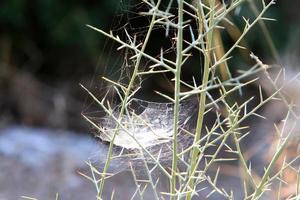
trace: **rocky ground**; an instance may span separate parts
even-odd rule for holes
[[[93,183],[89,180],[81,175],[80,172],[90,176],[91,170],[85,161],[90,161],[96,167],[103,167],[103,163],[107,152],[107,145],[98,142],[92,137],[82,134],[74,133],[66,131],[58,131],[46,129],[31,128],[20,126],[15,126],[0,130],[0,200],[12,200],[21,199],[22,195],[42,200],[54,200],[57,194],[59,194],[59,199],[68,200],[89,200],[96,199],[96,189]],[[111,199],[113,189],[115,199],[130,199],[134,193],[136,188],[130,171],[124,171],[109,179],[106,183],[103,199]],[[113,161],[110,168],[115,172],[127,168]],[[151,190],[146,191],[148,199],[152,199]]]
[[[9,200],[20,199],[21,196],[28,196],[40,199],[55,199],[56,192],[60,195],[61,199],[71,199],[78,200],[95,198],[95,188],[89,181],[78,174],[78,171],[85,170],[86,166],[84,161],[90,157],[92,153],[96,151],[97,147],[96,143],[90,138],[64,131],[57,131],[54,135],[51,130],[41,129],[37,129],[22,127],[11,127],[0,131],[0,200]]]

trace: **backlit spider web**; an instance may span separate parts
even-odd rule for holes
[[[120,122],[123,128],[120,128],[114,142],[114,156],[116,162],[119,166],[129,162],[145,160],[150,163],[152,158],[143,151],[144,147],[153,157],[158,158],[162,162],[169,162],[172,155],[172,146],[174,103],[162,103],[152,102],[134,98],[130,100],[126,112]],[[127,36],[124,32],[125,28],[129,35],[136,36],[137,43],[142,42],[148,29],[150,16],[141,16],[138,12],[147,11],[147,7],[144,3],[130,0],[121,1],[115,17],[110,28],[113,34],[118,36],[124,41],[129,42]],[[119,45],[106,38],[95,72],[96,76],[100,73],[106,77],[125,86],[131,76],[132,70],[134,63],[129,59],[136,53],[128,49],[116,50]],[[191,133],[193,129],[193,122],[197,108],[197,99],[182,101],[180,105],[179,125],[180,129],[178,137],[178,151],[184,149],[192,143],[193,137]],[[95,135],[101,139],[103,144],[107,146],[115,132],[117,124],[113,117],[108,115],[103,116],[104,111],[93,111],[100,106],[96,106],[94,102],[89,104],[84,113],[101,127],[102,131]],[[114,89],[110,83],[102,82],[97,86],[96,78],[92,78],[89,88],[100,100],[105,94],[107,100],[112,104],[116,105],[113,110],[113,116],[118,119],[120,108],[120,103]],[[162,48],[164,57],[174,56],[175,52],[174,46],[174,42],[171,38],[174,31],[169,30],[170,37],[164,39],[162,44],[154,44],[160,47],[152,50],[154,42],[149,42],[151,52],[146,52],[155,57],[160,58]],[[166,33],[164,27],[155,25],[152,40],[157,37],[158,32]],[[146,69],[154,63],[143,58],[140,70]],[[138,77],[133,89],[139,87],[148,77]],[[101,163],[106,162],[103,159]],[[132,133],[131,137],[128,133]]]
[[[120,121],[120,127],[114,141],[114,153],[115,157],[122,157],[134,162],[143,159],[150,163],[152,159],[149,154],[149,153],[162,163],[168,163],[172,154],[172,146],[174,103],[161,103],[146,101],[138,99],[131,99],[128,106],[127,112]],[[191,145],[194,139],[192,133],[194,129],[196,113],[198,104],[197,99],[193,98],[183,101],[180,105],[179,119],[178,150],[179,152],[185,149]],[[116,120],[111,116],[106,116],[101,120],[99,125],[102,127],[102,131],[97,135],[102,141],[111,142],[111,139],[115,133],[117,125]],[[119,114],[120,106],[117,106],[114,110],[112,114],[116,119]],[[143,152],[147,150],[148,153]]]

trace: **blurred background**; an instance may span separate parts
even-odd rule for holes
[[[100,59],[105,39],[97,33],[86,27],[86,24],[92,24],[108,31],[121,6],[119,0],[105,1],[68,1],[50,0],[36,1],[15,0],[11,1],[1,1],[0,6],[0,100],[0,128],[13,124],[20,124],[30,126],[47,127],[63,129],[82,130],[88,131],[87,127],[79,114],[84,110],[86,94],[79,88],[79,83],[86,84],[91,83],[95,75],[99,79],[103,73],[102,64],[106,62]]]
[[[94,187],[90,188],[80,194],[85,196],[80,196],[78,190],[84,188],[78,178],[77,169],[81,169],[83,161],[100,146],[93,143],[88,136],[94,135],[90,125],[82,118],[81,113],[98,114],[98,108],[81,88],[78,83],[83,84],[97,96],[102,97],[109,86],[103,83],[101,77],[106,76],[114,80],[120,80],[126,60],[130,52],[115,50],[117,45],[103,36],[87,27],[86,23],[107,31],[112,30],[121,37],[125,37],[123,30],[124,26],[130,32],[143,37],[148,21],[148,17],[139,17],[138,12],[146,9],[137,0],[117,0],[101,1],[91,0],[87,1],[79,0],[74,1],[48,0],[5,0],[0,2],[0,169],[2,173],[0,177],[0,199],[16,199],[14,195],[23,195],[24,193],[45,199],[55,199],[47,196],[50,192],[49,185],[56,186],[51,188],[52,194],[63,189],[68,195],[63,199],[87,199],[93,195]],[[245,41],[250,51],[245,53],[246,58],[251,50],[268,64],[278,64],[296,68],[300,50],[300,1],[286,0],[278,0],[266,15],[278,21],[266,22],[276,53],[272,50],[259,24],[248,34]],[[166,88],[165,80],[171,77],[148,77],[143,83],[143,97],[152,100],[157,99],[153,94],[153,89],[165,92],[171,92],[173,88]],[[155,32],[148,50],[155,55],[159,53],[161,45],[169,47],[161,36],[161,32]],[[230,63],[231,70],[251,66],[251,61],[239,57],[237,52],[233,52],[235,63]],[[232,19],[236,15],[244,15],[253,19],[255,14],[249,3],[245,3],[238,12],[232,13]],[[200,68],[191,61],[190,65],[184,72],[183,77],[189,77],[196,74],[201,74]],[[234,42],[227,32],[222,32],[224,45],[226,49]],[[33,190],[42,174],[47,181],[37,191]],[[49,173],[57,174],[54,179],[50,178],[42,172],[45,167],[53,169]],[[30,177],[31,183],[20,185],[20,178],[26,180]],[[243,20],[233,20],[242,31]],[[15,178],[8,183],[7,178],[15,174]],[[69,135],[61,140],[61,135]],[[73,171],[71,176],[65,171]],[[41,152],[41,154],[32,154],[32,152]],[[20,188],[16,190],[11,191],[11,188]],[[11,166],[20,166],[12,169]],[[69,189],[73,188],[74,193]]]
[[[87,23],[105,30],[112,30],[121,31],[123,26],[134,28],[145,26],[145,20],[136,20],[140,7],[139,1],[120,1],[116,0],[106,1],[85,1],[81,0],[73,1],[45,0],[40,1],[13,0],[9,1],[1,1],[0,8],[0,127],[5,127],[14,124],[20,124],[30,126],[46,127],[75,130],[88,132],[89,130],[86,123],[79,114],[88,107],[87,95],[77,84],[82,83],[97,93],[101,90],[101,76],[113,77],[113,74],[119,71],[122,65],[122,55],[114,50],[115,46],[112,42],[101,35],[85,26]],[[300,26],[300,2],[289,0],[287,1],[280,1],[268,11],[267,16],[275,18],[277,22],[267,22],[274,44],[281,57],[286,57],[287,52],[294,54],[298,49]],[[247,42],[251,51],[263,58],[268,63],[277,63],[272,54],[261,30],[258,26],[247,35]],[[251,16],[252,12],[248,3],[245,3],[239,14]],[[224,41],[225,45],[230,44],[231,40]],[[156,37],[158,44],[161,38]]]

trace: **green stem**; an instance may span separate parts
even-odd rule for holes
[[[151,22],[146,36],[141,51],[138,55],[134,68],[134,70],[127,88],[123,99],[121,109],[117,120],[121,120],[123,116],[130,94],[131,90],[133,86],[138,73],[138,71],[143,54],[142,54],[145,50],[154,26],[154,24],[156,17],[155,12],[152,16]],[[114,141],[120,129],[120,124],[118,123],[111,141],[110,142],[106,160],[101,178],[99,185],[99,191],[97,195],[97,196],[101,198],[104,187],[105,179],[106,172],[108,171],[110,163],[112,156],[112,152],[114,144]],[[161,1],[161,0],[159,0],[156,6],[157,9],[159,5]]]
[[[182,53],[183,45],[183,0],[179,0],[178,3],[178,20],[177,41],[177,52],[176,61],[175,82],[174,103],[173,129],[173,147],[172,162],[171,183],[170,182],[171,188],[170,192],[171,194],[171,200],[175,199],[176,189],[176,180],[177,164],[178,160],[177,153],[177,146],[178,124],[179,119],[180,99],[180,89],[181,71],[183,55]]]
[[[264,174],[258,186],[251,199],[252,200],[254,200],[259,199],[259,198],[263,193],[264,192],[266,187],[270,184],[270,175],[274,168],[276,164],[276,163],[282,154],[282,153],[288,142],[291,134],[294,128],[295,128],[295,123],[294,125],[292,128],[292,129],[279,147],[277,151],[273,157]],[[286,118],[287,120],[288,118],[290,113],[289,113]]]
[[[211,62],[210,55],[210,50],[213,42],[212,38],[213,34],[213,31],[210,31],[207,36],[207,42],[204,65],[204,72],[203,76],[202,83],[203,92],[200,93],[200,97],[198,113],[197,123],[195,135],[193,144],[198,144],[199,140],[201,139],[201,135],[203,124],[205,110],[206,98],[206,89],[208,84],[209,78],[210,66]],[[196,146],[192,149],[190,161],[191,163],[190,171],[189,172],[191,177],[193,177],[197,167],[198,160],[199,150],[197,146]],[[214,13],[213,9],[215,6],[215,0],[211,0],[213,1],[210,1],[210,8],[212,9],[210,13],[209,26],[210,26],[214,24]],[[190,188],[194,188],[195,184],[193,179],[190,179],[190,180],[189,184]],[[193,193],[189,192],[186,199],[189,200],[192,198],[192,194]],[[200,4],[198,4],[198,8],[199,7],[203,6]],[[204,19],[206,18],[201,18]],[[201,34],[203,33],[198,33]]]

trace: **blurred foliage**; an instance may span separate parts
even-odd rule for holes
[[[115,44],[111,43],[107,44],[108,39],[96,32],[86,27],[85,24],[90,24],[107,31],[111,29],[122,37],[126,37],[121,27],[127,27],[128,31],[138,33],[138,37],[143,37],[149,21],[148,17],[138,17],[139,12],[146,8],[137,0],[91,0],[87,1],[81,0],[67,0],[63,1],[57,0],[5,0],[0,2],[0,113],[4,113],[0,118],[0,124],[7,124],[7,116],[11,115],[13,123],[18,116],[20,122],[33,121],[28,124],[49,125],[49,120],[43,123],[35,120],[43,117],[44,113],[53,111],[56,105],[54,96],[62,94],[67,102],[66,113],[72,113],[66,115],[65,119],[70,119],[70,116],[78,116],[69,126],[78,125],[81,120],[79,113],[83,110],[78,105],[86,104],[85,97],[77,87],[79,82],[88,84],[100,94],[99,90],[100,86],[92,86],[93,80],[100,80],[99,76],[104,74],[114,79],[118,78],[121,66],[124,61],[124,54],[114,51]],[[277,49],[281,56],[291,44],[298,50],[298,36],[300,32],[299,11],[300,1],[285,0],[279,2],[268,11],[268,16],[277,19],[277,22],[266,22]],[[254,52],[269,63],[274,63],[274,58],[268,48],[264,35],[257,25],[246,37],[249,50]],[[161,52],[159,47],[165,45],[166,40],[160,36],[165,32],[154,31],[148,48],[155,56]],[[164,87],[164,77],[151,77],[143,85],[148,94],[154,89],[146,87]],[[249,3],[245,3],[238,13],[232,13],[235,24],[242,29],[244,22],[236,19],[235,15],[241,15],[253,18],[253,14],[249,8]],[[234,63],[229,63],[233,70],[244,65],[248,52],[244,52],[245,56],[239,56],[241,52],[233,52]],[[188,78],[200,73],[200,67],[191,62],[188,69],[184,71],[183,77]],[[25,107],[35,106],[39,103],[32,101],[40,99],[40,107],[49,109],[46,111],[42,109],[37,117],[32,117],[33,109],[29,108],[29,113],[22,111]],[[226,31],[222,31],[225,48],[230,48],[234,41]],[[28,98],[30,105],[24,103],[24,97]],[[21,88],[28,84],[28,91]],[[163,6],[167,6],[167,1],[163,1]],[[38,84],[42,89],[34,89]],[[20,87],[23,92],[20,99]],[[28,92],[35,91],[35,96]],[[71,99],[79,102],[70,103]],[[261,0],[256,0],[258,6]],[[62,110],[58,106],[56,110]],[[45,97],[44,91],[48,92]],[[49,87],[53,89],[51,93]],[[50,102],[45,103],[45,99]]]
[[[94,65],[100,50],[103,46],[103,42],[104,38],[97,33],[85,27],[85,24],[91,24],[106,30],[112,25],[114,18],[121,10],[125,12],[129,9],[133,9],[129,5],[138,5],[136,1],[121,1],[117,0],[103,1],[90,0],[88,1],[78,0],[74,1],[44,0],[9,0],[0,2],[0,34],[1,42],[10,42],[12,46],[11,54],[12,60],[18,68],[24,67],[30,71],[50,72],[55,66],[63,64],[66,68],[73,68],[68,65],[80,62],[83,64]],[[280,50],[284,48],[289,40],[291,30],[299,29],[294,25],[299,25],[298,16],[297,5],[299,6],[299,2],[288,4],[278,0],[278,4],[271,9],[268,15],[278,20],[278,22],[266,22],[274,39],[275,46]],[[247,38],[250,46],[260,52],[265,52],[265,47],[264,38],[262,34],[249,34]],[[244,16],[251,16],[252,14],[247,3],[242,6],[241,11]],[[259,26],[252,31],[260,33]],[[294,7],[290,7],[291,4],[296,4]],[[262,54],[268,57],[267,53]]]
[[[116,14],[119,1],[115,0],[107,1],[85,1],[81,0],[73,1],[45,0],[28,1],[24,0],[12,0],[10,1],[2,1],[0,4],[0,22],[1,26],[0,31],[1,43],[11,43],[11,48],[2,50],[11,50],[10,54],[12,63],[17,66],[33,72],[40,71],[49,72],[51,76],[51,71],[56,75],[60,73],[55,73],[54,66],[60,65],[61,62],[65,64],[72,59],[78,61],[78,55],[83,63],[93,65],[99,51],[102,37],[98,34],[84,26],[90,24],[105,28],[111,25],[112,21],[110,17]]]
[[[90,78],[97,73],[97,60],[103,46],[104,38],[84,25],[91,24],[107,29],[112,24],[113,16],[119,12],[119,0],[103,1],[85,1],[81,0],[71,1],[49,0],[11,0],[9,1],[0,1],[0,128],[12,124],[19,123],[34,126],[44,126],[60,128],[82,129],[86,123],[80,117],[85,98],[79,90],[78,83],[87,83],[86,77]]]
[[[69,1],[49,0],[37,1],[15,0],[0,2],[0,19],[3,26],[1,32],[14,33],[19,36],[21,30],[23,33],[23,37],[30,37],[34,40],[33,36],[38,36],[44,38],[45,45],[61,45],[63,46],[78,43],[80,38],[86,40],[85,43],[79,42],[83,45],[91,45],[96,41],[95,37],[88,32],[85,32],[83,26],[88,23],[95,24],[104,27],[108,26],[111,22],[110,18],[116,11],[115,6],[118,2],[117,0],[107,1]]]

